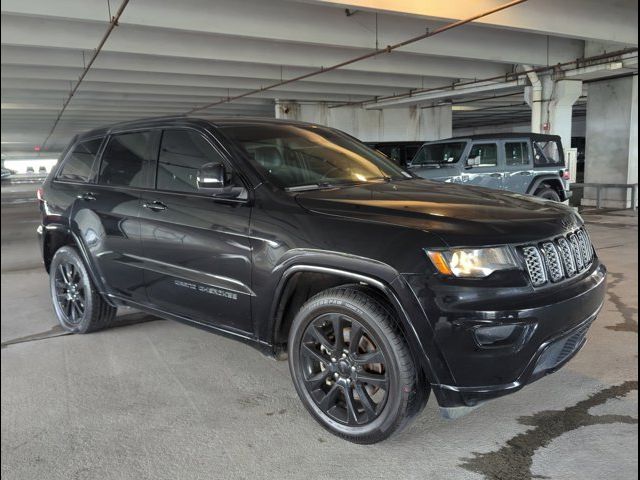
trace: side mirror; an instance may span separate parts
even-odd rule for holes
[[[230,176],[222,163],[209,163],[204,165],[197,171],[197,183],[198,191],[220,198],[237,199],[246,200],[248,197],[248,192],[244,187],[235,185],[230,181]]]
[[[209,163],[204,165],[197,171],[197,185],[199,190],[220,189],[226,187],[226,174],[224,166],[222,163]]]

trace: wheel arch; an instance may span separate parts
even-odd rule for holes
[[[539,175],[534,178],[531,183],[527,190],[527,194],[534,195],[537,190],[544,185],[548,185],[556,191],[562,201],[566,200],[566,196],[564,191],[564,187],[560,178],[556,175],[545,174],[543,175]]]
[[[42,244],[44,265],[48,274],[50,270],[51,261],[56,251],[63,246],[72,246],[77,249],[97,290],[101,293],[109,305],[114,306],[116,305],[106,294],[105,285],[100,274],[97,272],[97,268],[84,244],[76,234],[66,225],[53,223],[46,225],[43,230],[43,235]]]
[[[400,297],[393,286],[401,275],[391,267],[374,261],[361,264],[359,268],[332,263],[325,260],[322,264],[306,261],[289,265],[283,270],[274,293],[270,314],[269,331],[269,342],[272,346],[274,355],[279,356],[286,351],[286,344],[292,321],[299,308],[308,298],[326,289],[341,285],[352,285],[368,290],[389,308],[398,322],[398,327],[404,336],[417,368],[423,378],[419,378],[419,382],[438,383],[438,377],[431,364],[429,357],[412,324],[408,313],[404,307]]]

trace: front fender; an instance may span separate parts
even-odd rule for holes
[[[266,333],[270,341],[274,339],[273,332],[278,330],[281,319],[280,307],[287,290],[288,283],[296,273],[305,272],[324,273],[339,276],[355,283],[363,283],[373,288],[386,298],[398,314],[397,319],[404,334],[413,357],[429,382],[438,383],[443,380],[442,369],[446,369],[442,356],[434,343],[434,337],[432,329],[411,289],[401,275],[392,267],[380,261],[342,253],[303,249],[295,249],[288,253],[273,270],[272,275],[278,279],[272,297],[269,327]]]

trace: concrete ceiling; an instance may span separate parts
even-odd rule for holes
[[[47,144],[49,151],[59,151],[74,132],[117,121],[148,116],[183,113],[192,108],[318,69],[420,34],[455,19],[464,18],[507,1],[473,0],[416,2],[411,0],[294,1],[290,0],[131,0]],[[637,46],[637,1],[598,2],[589,0],[531,0],[526,3],[446,33],[410,45],[398,51],[210,109],[206,114],[273,116],[275,99],[342,103],[404,93],[412,89],[444,86],[461,80],[480,79],[512,72],[516,64],[550,65],[583,57],[587,42],[609,42]],[[108,27],[109,15],[114,15],[120,4],[119,0],[2,0],[2,154],[30,151],[45,140],[65,100]],[[509,122],[509,112],[526,113],[520,94],[463,104],[455,108],[454,121],[466,126],[493,118]]]

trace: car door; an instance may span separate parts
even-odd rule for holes
[[[145,193],[140,214],[144,272],[148,301],[155,307],[190,320],[244,333],[251,333],[251,249],[249,238],[250,207],[247,201],[246,189],[212,139],[193,129],[178,128],[163,130],[157,163],[156,190]],[[223,164],[232,183],[246,193],[230,198],[224,196],[218,197],[199,188],[198,178],[203,167]]]
[[[81,237],[98,272],[109,291],[117,296],[136,301],[144,301],[146,297],[142,272],[137,259],[141,254],[139,214],[141,191],[152,186],[152,166],[153,152],[156,147],[159,132],[147,131],[126,132],[110,135],[102,152],[97,182],[86,186],[78,195],[78,201],[72,217],[72,230],[77,231]]]
[[[472,143],[467,155],[466,162],[463,166],[462,179],[462,183],[496,189],[503,189],[503,175],[499,150],[497,141],[483,141]]]
[[[502,142],[502,148],[504,152],[504,159],[505,159],[503,188],[508,191],[519,193],[526,194],[529,186],[531,184],[533,173],[533,162],[530,142],[526,139],[510,139]]]

